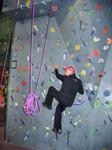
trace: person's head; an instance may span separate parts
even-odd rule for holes
[[[75,70],[74,67],[70,66],[66,66],[68,67],[63,68],[65,72],[64,74],[67,76],[69,76],[73,74],[74,72],[75,74]]]

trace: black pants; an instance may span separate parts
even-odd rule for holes
[[[52,85],[51,88],[50,86],[48,92],[46,96],[45,102],[47,106],[52,106],[53,98],[54,98],[59,102],[56,108],[55,115],[54,124],[54,128],[58,130],[59,129],[61,129],[61,123],[62,117],[62,113],[65,109],[66,108],[61,102],[60,96],[60,92],[56,90]]]

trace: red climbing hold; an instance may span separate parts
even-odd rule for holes
[[[97,49],[93,51],[93,55],[96,57],[99,57],[100,55],[100,51]]]
[[[97,2],[96,5],[96,9],[99,10],[103,9],[104,7],[103,3],[99,2]]]
[[[22,80],[21,84],[22,86],[26,86],[27,82],[24,80]]]

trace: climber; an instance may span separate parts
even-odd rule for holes
[[[54,97],[58,102],[58,104],[56,108],[55,115],[54,124],[54,128],[51,130],[54,131],[56,133],[61,134],[62,130],[61,132],[61,125],[62,113],[65,109],[67,107],[71,107],[73,103],[77,93],[78,91],[80,94],[84,94],[83,86],[81,81],[80,79],[76,77],[75,72],[75,71],[74,67],[70,66],[68,66],[64,68],[63,67],[65,74],[63,75],[59,74],[58,71],[58,65],[53,65],[54,71],[55,69],[55,74],[58,79],[62,81],[62,86],[60,90],[59,91],[54,87],[53,86],[49,87],[49,89],[44,102],[42,102],[42,105],[48,109],[50,110],[52,109],[52,105],[53,99]]]

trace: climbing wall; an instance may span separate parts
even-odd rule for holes
[[[48,25],[48,16],[46,16],[35,18],[35,22],[33,35],[34,39],[32,57],[33,58],[32,65],[32,90],[38,95],[41,111],[33,116],[27,116],[23,109],[24,102],[29,93],[30,83],[29,85],[30,76],[29,78],[30,67],[29,69],[30,61],[29,52],[30,48],[31,30],[31,19],[26,19],[16,22],[13,38],[11,59],[10,68],[10,73],[7,108],[7,117],[6,138],[8,142],[26,147],[29,147],[42,150],[59,150],[63,149],[68,150],[78,150],[76,149],[85,150],[111,150],[112,146],[112,135],[110,134],[112,129],[111,125],[112,121],[112,115],[111,110],[112,106],[111,101],[111,66],[111,46],[112,42],[108,43],[112,36],[111,28],[112,24],[109,20],[112,20],[112,7],[111,9],[112,1],[107,2],[103,0],[99,2],[95,1],[72,0],[67,2],[61,9],[55,9],[58,11],[52,14],[49,26]],[[84,95],[77,94],[76,99],[72,107],[68,108],[63,112],[62,127],[62,134],[58,136],[58,140],[52,130],[54,119],[54,114],[57,103],[54,99],[52,110],[48,110],[42,107],[41,103],[45,100],[46,93],[51,85],[60,90],[61,83],[55,76],[52,64],[59,64],[59,72],[63,75],[63,67],[67,65],[73,65],[76,70],[76,75],[82,80],[85,92]],[[46,46],[45,42],[47,27],[48,27],[48,32]],[[41,61],[43,62],[41,68],[40,77],[39,73]],[[42,57],[44,48],[45,47],[44,57]]]
[[[102,77],[102,73],[103,75],[105,74],[103,71],[110,47],[106,44],[106,39],[107,37],[111,37],[111,31],[110,33],[111,27],[111,23],[109,23],[109,19],[111,18],[111,8],[109,8],[109,3],[102,1],[103,3],[95,1],[88,2],[86,1],[87,0],[83,1],[78,0],[73,2],[65,7],[64,6],[62,11],[60,11],[61,15],[57,15],[56,17],[59,25],[62,32],[63,38],[66,44],[68,51],[70,54],[74,63],[74,64],[78,70],[80,76],[83,81],[86,85],[85,84],[86,89],[86,93],[90,102],[92,107],[94,107],[95,98],[97,94],[98,88]],[[66,17],[64,17],[65,15],[66,13]]]

